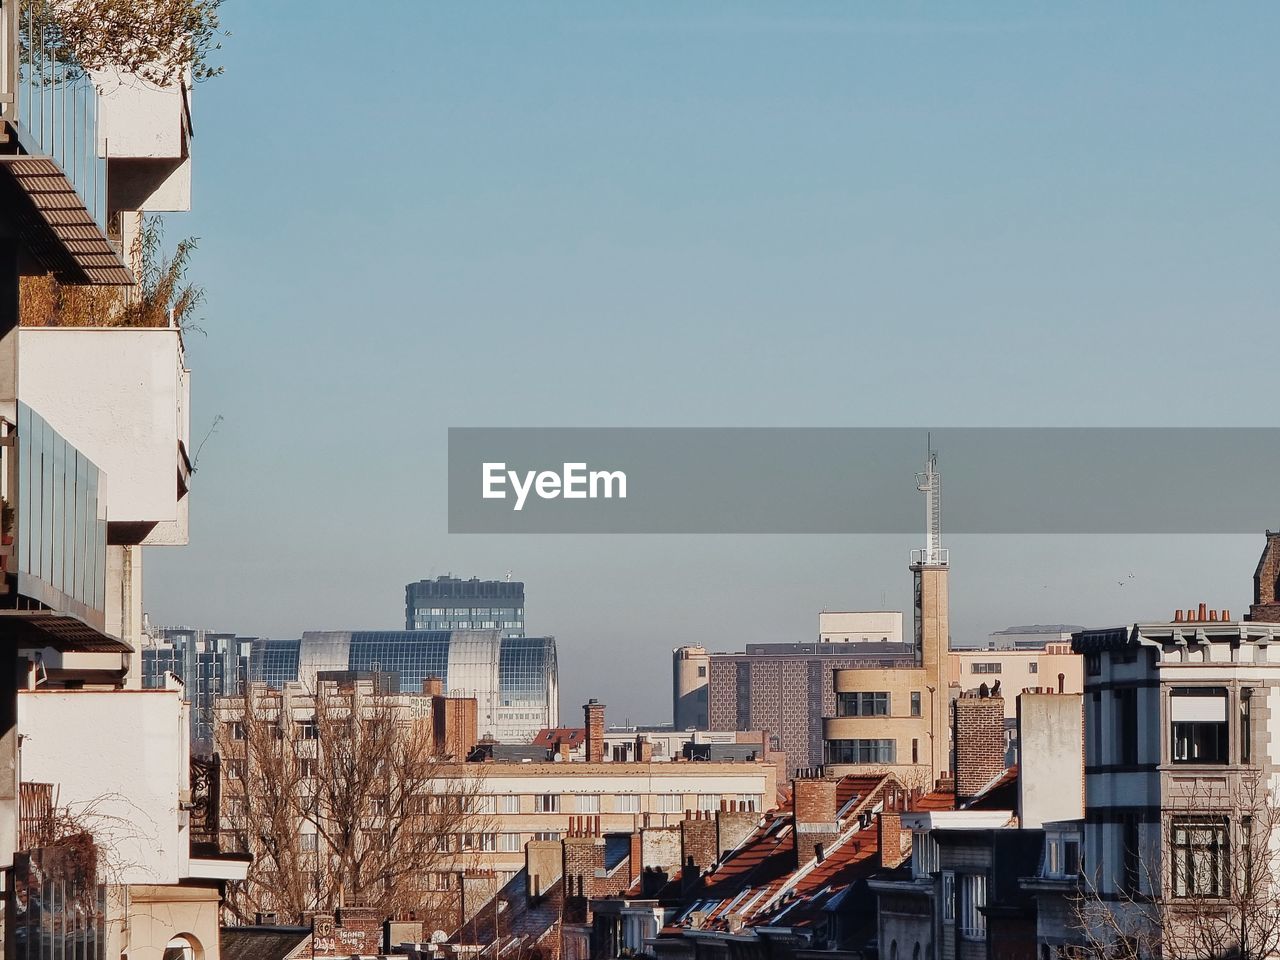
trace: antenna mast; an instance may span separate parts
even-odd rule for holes
[[[947,551],[941,547],[941,510],[940,497],[941,479],[937,469],[937,453],[932,447],[930,434],[927,440],[927,453],[924,473],[916,473],[917,489],[925,494],[926,502],[926,546],[924,550],[914,552],[913,561],[925,565],[946,565],[948,562]]]

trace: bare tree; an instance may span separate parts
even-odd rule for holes
[[[1263,960],[1280,954],[1280,805],[1275,785],[1259,770],[1235,771],[1221,780],[1199,779],[1181,791],[1162,814],[1158,837],[1125,853],[1129,881],[1109,885],[1108,897],[1100,896],[1101,873],[1099,864],[1073,901],[1073,922],[1083,954],[1120,960]]]
[[[245,695],[220,701],[217,738],[224,773],[223,836],[230,846],[254,855],[248,880],[229,891],[228,908],[241,921],[267,911],[301,922],[309,915],[349,907],[371,907],[383,916],[411,918],[440,926],[452,926],[461,892],[455,875],[494,840],[487,817],[479,811],[480,770],[438,755],[427,719],[415,715],[413,697],[381,693],[368,681],[340,685],[325,681],[313,695],[292,684],[281,691],[253,685]]]

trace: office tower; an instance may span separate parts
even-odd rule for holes
[[[214,740],[214,701],[220,696],[236,692],[240,683],[247,677],[249,656],[253,639],[228,633],[216,633],[196,628],[178,627],[160,629],[145,639],[142,651],[142,685],[144,689],[164,689],[166,672],[171,672],[183,681],[184,700],[191,706],[188,712],[192,751],[198,754],[212,753]]]
[[[447,575],[406,585],[406,630],[481,630],[496,629],[505,637],[520,637],[525,635],[524,606],[524,583],[517,581],[482,581],[475,577],[465,580]]]

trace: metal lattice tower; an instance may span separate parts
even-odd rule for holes
[[[926,548],[919,552],[919,562],[925,565],[944,565],[948,563],[947,552],[941,547],[941,509],[940,498],[941,478],[937,470],[937,454],[929,444],[924,472],[916,474],[917,489],[926,495]]]

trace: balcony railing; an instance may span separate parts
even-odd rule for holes
[[[79,194],[87,211],[100,228],[106,228],[106,144],[100,152],[98,134],[98,91],[89,73],[78,63],[59,32],[51,12],[56,4],[40,0],[24,3],[16,12],[16,37],[8,38],[6,56],[15,57],[16,88],[12,92],[19,138],[25,153],[53,158]],[[7,7],[17,0],[2,0]]]

